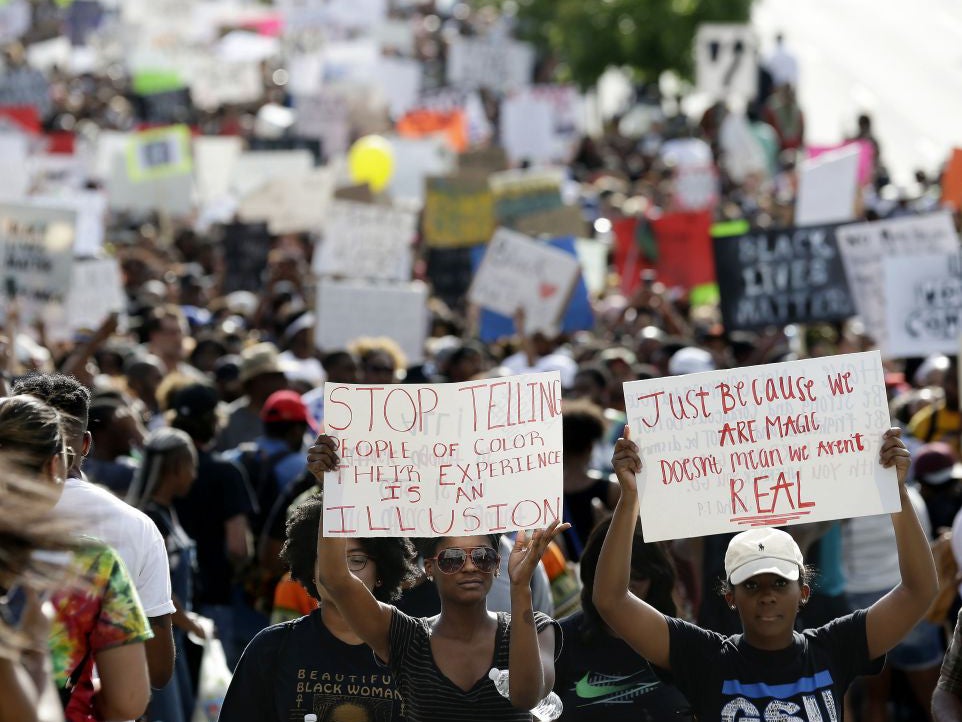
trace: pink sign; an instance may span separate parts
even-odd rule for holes
[[[806,157],[810,159],[815,158],[828,152],[852,145],[857,145],[859,149],[858,168],[858,181],[859,185],[863,185],[871,181],[874,167],[874,149],[870,142],[863,140],[853,140],[833,145],[817,146],[806,146]]]

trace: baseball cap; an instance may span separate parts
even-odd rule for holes
[[[716,370],[716,365],[712,356],[708,351],[695,347],[684,347],[673,354],[668,363],[668,371],[670,375],[679,375],[711,371]]]
[[[726,576],[731,584],[739,584],[751,577],[760,574],[774,574],[793,581],[799,579],[800,568],[804,563],[802,554],[797,544],[789,534],[781,530],[770,528],[760,528],[742,532],[733,537],[728,546],[725,557],[725,566]]]
[[[201,383],[193,383],[182,388],[173,395],[171,407],[179,417],[201,416],[212,412],[217,408],[219,397],[217,390],[212,385]]]
[[[306,423],[313,431],[317,432],[317,424],[310,415],[307,407],[298,393],[292,390],[281,390],[271,394],[265,402],[260,413],[260,420],[265,423],[286,422],[297,422]]]
[[[942,485],[954,479],[962,478],[962,468],[951,446],[942,442],[931,442],[920,447],[916,454],[914,465],[914,477],[919,481],[934,486]]]

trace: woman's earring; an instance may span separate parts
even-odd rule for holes
[[[429,574],[427,575],[426,576],[427,580],[433,582],[433,576]]]
[[[733,603],[731,606],[730,604],[730,610],[732,611],[736,611],[736,607]]]

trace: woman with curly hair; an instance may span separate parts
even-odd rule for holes
[[[377,664],[371,650],[352,629],[326,589],[316,581],[314,573],[319,525],[323,509],[322,497],[317,494],[295,507],[286,525],[287,539],[280,553],[294,579],[320,604],[320,608],[301,618],[266,628],[251,641],[237,665],[220,714],[221,722],[285,722],[312,713],[322,722],[362,710],[367,715],[352,718],[381,722],[401,719],[401,701],[389,670]],[[414,577],[414,552],[408,540],[391,538],[350,539],[344,551],[345,565],[378,601],[386,603],[399,599],[402,584]]]
[[[532,608],[531,578],[550,540],[570,526],[556,521],[531,536],[519,531],[509,559],[511,614],[488,612],[487,597],[500,564],[498,535],[482,535],[433,538],[418,544],[428,578],[435,582],[441,603],[441,613],[433,617],[412,617],[378,599],[357,572],[344,559],[355,540],[318,536],[316,579],[325,585],[351,628],[391,670],[403,697],[407,722],[465,722],[472,721],[531,722],[530,711],[551,691],[554,679],[554,659],[562,643],[556,622]],[[319,481],[339,464],[335,438],[321,434],[308,452],[308,468]],[[509,698],[503,698],[488,675],[491,667],[510,671]]]

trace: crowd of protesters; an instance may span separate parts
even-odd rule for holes
[[[473,309],[433,298],[425,361],[413,367],[393,339],[359,334],[346,348],[315,348],[311,234],[275,235],[259,288],[228,293],[222,242],[215,232],[159,215],[109,218],[107,243],[121,263],[127,308],[69,341],[47,341],[44,329],[17,328],[17,298],[8,298],[0,358],[0,592],[0,719],[190,721],[197,705],[198,651],[213,629],[234,675],[220,717],[224,722],[266,720],[523,719],[553,689],[563,703],[562,720],[707,719],[720,711],[712,684],[721,669],[749,682],[754,670],[786,664],[779,652],[800,645],[836,672],[831,698],[757,709],[745,698],[722,719],[804,719],[919,720],[962,720],[962,635],[953,625],[960,606],[955,574],[962,559],[962,426],[957,359],[941,356],[886,363],[893,432],[888,433],[879,463],[898,468],[902,513],[793,528],[764,537],[779,559],[753,553],[754,537],[726,535],[647,544],[637,524],[636,451],[624,434],[623,382],[872,349],[873,341],[856,322],[775,328],[755,333],[725,331],[717,305],[695,305],[684,291],[649,276],[626,295],[611,265],[608,286],[593,298],[595,328],[568,335],[529,334],[485,345],[473,337]],[[530,371],[559,370],[564,388],[564,522],[528,537],[330,540],[319,535],[323,473],[337,460],[328,436],[315,441],[323,418],[323,383],[455,382]],[[735,113],[720,102],[695,119],[650,88],[641,95],[650,123],[632,135],[615,116],[598,137],[583,137],[566,169],[584,216],[584,236],[603,235],[612,222],[673,209],[676,140],[701,142],[721,175],[716,220],[746,219],[754,228],[790,226],[805,124],[794,90],[798,69],[781,41],[746,117],[767,156],[764,173],[741,173],[724,129]],[[119,77],[53,73],[46,129],[71,132],[134,127],[143,118]],[[919,171],[912,191],[891,185],[870,117],[853,114],[852,138],[870,141],[876,154],[871,182],[863,190],[865,220],[937,209],[939,173]],[[238,105],[195,119],[202,132],[252,135],[258,108]],[[443,27],[423,22],[415,50],[429,68],[443,61]],[[749,608],[766,594],[778,599],[787,620],[773,632]],[[486,676],[493,661],[511,675],[506,699]],[[285,91],[265,65],[266,100],[284,103]],[[14,46],[5,54],[8,68],[24,61]]]

